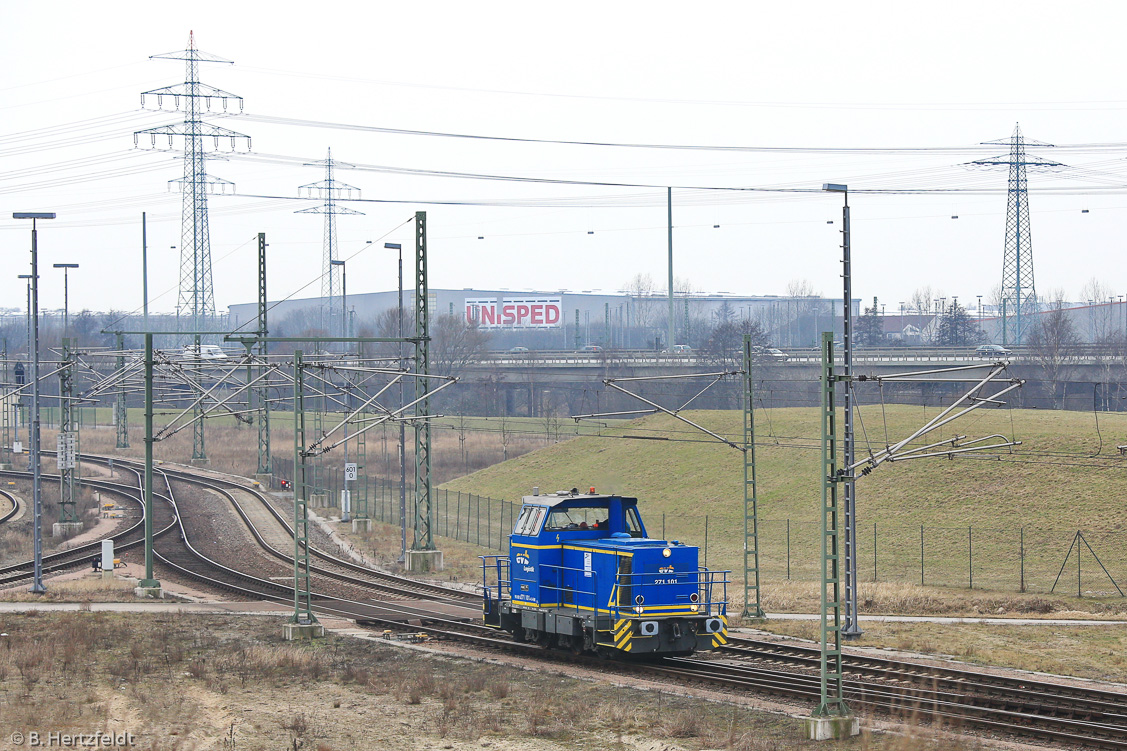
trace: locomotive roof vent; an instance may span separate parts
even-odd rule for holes
[[[539,496],[539,487],[534,485],[533,490],[533,496]]]
[[[578,488],[574,487],[571,490],[571,495],[579,495],[579,493]]]

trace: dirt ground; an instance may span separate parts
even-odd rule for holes
[[[342,623],[344,631],[310,643],[287,643],[280,640],[281,620],[275,616],[243,617],[178,613],[144,615],[97,612],[46,613],[0,614],[0,748],[24,748],[32,733],[133,733],[133,748],[247,750],[488,749],[492,751],[546,751],[614,749],[629,751],[697,751],[701,749],[764,751],[799,748],[888,750],[984,748],[974,741],[873,732],[870,722],[862,736],[846,742],[814,744],[801,741],[799,722],[763,700],[759,704],[654,684],[625,686],[622,679],[578,673],[572,668],[535,661],[513,664],[441,654],[426,645],[390,644],[377,637],[355,638],[356,629]]]

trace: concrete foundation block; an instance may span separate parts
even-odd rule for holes
[[[292,623],[285,623],[283,626],[283,638],[288,641],[303,640],[310,640],[314,638],[322,638],[325,634],[324,626],[319,623],[302,624]]]
[[[803,718],[805,735],[806,739],[815,741],[847,739],[860,733],[859,719],[851,715],[844,716],[816,716]]]
[[[436,550],[408,550],[406,553],[405,570],[412,572],[436,572],[442,570],[443,566],[443,555],[442,551]]]
[[[312,508],[325,508],[329,506],[328,494],[322,493],[314,493],[309,495],[309,506]]]
[[[264,490],[269,490],[272,484],[273,476],[272,474],[255,474],[253,479],[259,482]]]
[[[206,458],[192,458],[189,462],[190,465],[195,466],[208,466],[210,463],[210,459]]]
[[[372,520],[369,518],[358,519],[354,518],[352,521],[352,530],[354,533],[361,532],[370,532],[372,528]]]
[[[83,531],[83,524],[80,522],[59,522],[52,525],[51,537],[65,537],[72,536]]]
[[[10,471],[14,469],[14,464],[6,462],[0,462],[0,471]]]
[[[134,588],[134,593],[136,597],[144,599],[163,599],[163,589],[159,586],[139,586]]]
[[[113,570],[108,571],[104,569],[101,573],[101,578],[104,580],[113,580],[115,577]]]

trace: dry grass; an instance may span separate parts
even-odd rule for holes
[[[401,529],[399,525],[383,524],[373,520],[371,532],[352,533],[350,524],[341,524],[337,529],[338,533],[347,540],[373,564],[385,570],[394,570],[400,566],[396,562],[401,550]],[[436,541],[437,547],[443,551],[444,568],[442,572],[425,578],[440,578],[446,581],[476,583],[482,580],[481,555],[495,555],[498,551],[440,536]],[[407,529],[407,546],[412,544],[412,528]],[[319,512],[333,510],[319,509]]]
[[[860,582],[858,589],[858,605],[866,615],[984,616],[1033,618],[1092,617],[1119,619],[1127,615],[1127,603],[1118,598],[1106,600],[1080,599],[1063,595],[1050,595],[969,591],[949,588],[925,587],[903,583],[880,583]],[[762,604],[767,612],[802,613],[817,612],[820,607],[819,584],[811,581],[771,581],[762,588]],[[736,609],[742,610],[742,590],[735,593]]]
[[[909,652],[948,657],[980,665],[987,665],[1127,683],[1127,635],[1120,626],[1008,626],[1004,625],[911,623],[863,621],[862,626],[864,633],[857,646],[889,648]],[[755,627],[773,633],[816,641],[820,638],[820,625],[815,621],[769,620]]]
[[[21,497],[25,508],[20,518],[0,525],[0,562],[10,562],[28,560],[33,556],[32,528],[33,520],[31,507],[32,503],[32,488],[30,480],[21,479],[13,481],[4,479],[4,488]],[[44,481],[41,487],[43,509],[42,528],[44,533],[42,539],[44,552],[51,552],[67,546],[70,537],[51,537],[52,524],[59,521],[59,487],[57,482]],[[88,529],[96,523],[98,510],[91,491],[81,486],[77,488],[76,511],[84,525],[84,529]],[[55,472],[52,460],[43,465],[44,472]],[[17,467],[25,467],[22,463],[17,461]],[[55,444],[52,436],[50,445]]]
[[[570,748],[583,749],[621,748],[628,738],[633,746],[656,748],[669,742],[688,750],[778,751],[798,747],[799,725],[793,719],[685,697],[633,690],[536,671],[429,657],[371,642],[332,637],[309,644],[280,643],[278,619],[187,615],[138,616],[97,613],[26,614],[7,617],[0,647],[0,703],[5,715],[5,731],[131,731],[143,747],[156,749],[223,748],[384,749],[394,747],[446,747],[470,743],[502,749]],[[925,741],[906,743],[903,738],[866,735],[848,742],[821,744],[818,748],[914,751],[932,747]]]
[[[482,417],[436,423],[432,432],[432,472],[436,482],[441,483],[559,442],[573,436],[567,433],[515,432],[520,426],[520,419],[509,419],[507,433],[499,432],[493,422]],[[205,448],[211,469],[246,476],[253,475],[257,467],[257,430],[243,425],[233,425],[226,418],[207,422],[205,433]],[[366,432],[366,471],[371,478],[398,479],[398,427],[382,426]],[[116,449],[116,431],[112,427],[84,428],[81,439],[83,452],[144,458],[143,430],[130,427],[130,449]],[[293,438],[292,413],[271,413],[271,440],[275,463],[292,464]],[[185,464],[190,462],[193,450],[192,431],[187,428],[155,444],[154,455],[157,460]],[[344,450],[339,448],[323,456],[325,471],[343,474]],[[408,460],[413,458],[413,430],[406,431]],[[324,430],[336,424],[340,415],[325,415]],[[54,445],[54,431],[43,430],[44,445]],[[356,460],[356,444],[354,440],[349,447],[352,462]],[[307,429],[312,429],[312,416],[307,412]],[[141,425],[139,419],[130,425]],[[408,467],[408,478],[414,470]]]
[[[19,602],[39,602],[43,601],[72,602],[119,602],[133,599],[133,589],[137,584],[132,580],[117,579],[103,580],[99,574],[80,579],[63,581],[49,580],[46,595],[33,595],[27,592],[27,585],[23,584],[0,590],[0,600]]]

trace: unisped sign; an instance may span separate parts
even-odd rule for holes
[[[559,328],[562,320],[562,297],[521,297],[498,300],[491,298],[465,298],[466,319],[484,328]]]

